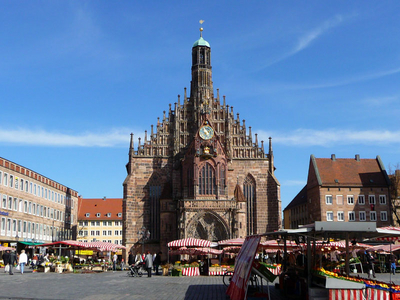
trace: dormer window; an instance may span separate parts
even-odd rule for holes
[[[96,213],[96,217],[100,217],[102,215],[100,213]]]
[[[90,215],[90,213],[86,213],[85,216],[85,217],[89,217]]]
[[[111,217],[111,213],[107,213],[107,217]]]
[[[117,217],[118,215],[118,217],[122,217],[122,213],[118,213]]]

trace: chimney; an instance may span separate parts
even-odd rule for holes
[[[335,154],[331,154],[331,159],[332,161],[336,161],[336,155]]]
[[[106,197],[104,195],[103,200],[104,201],[106,201]]]
[[[360,161],[360,155],[358,154],[355,155],[355,160],[358,161]]]

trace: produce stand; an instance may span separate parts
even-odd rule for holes
[[[355,277],[350,275],[350,247],[349,242],[355,243],[356,240],[371,240],[379,238],[400,236],[400,230],[395,230],[392,228],[376,228],[376,222],[315,222],[315,224],[311,224],[295,230],[284,230],[279,232],[287,238],[290,237],[302,236],[306,241],[307,258],[312,258],[307,260],[308,270],[307,280],[308,284],[308,296],[310,300],[315,299],[320,299],[321,295],[315,292],[319,287],[319,292],[327,292],[330,300],[341,299],[367,299],[382,300],[397,299],[400,287],[388,283]],[[344,266],[339,270],[327,271],[322,268],[317,268],[316,249],[318,239],[328,241],[335,238],[341,239],[345,238],[345,254],[346,256]],[[360,262],[355,262],[355,266]]]

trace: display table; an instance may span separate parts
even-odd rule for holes
[[[367,288],[365,289],[329,289],[329,299],[332,300],[339,300],[362,299],[368,299],[385,300],[389,300],[391,299],[390,292],[388,291],[377,289]]]
[[[199,267],[184,267],[186,268],[182,268],[182,275],[185,276],[200,276],[200,272]]]
[[[212,276],[220,276],[224,275],[226,271],[209,271],[209,274],[207,275]]]

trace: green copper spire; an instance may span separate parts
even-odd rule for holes
[[[198,40],[193,44],[193,48],[199,46],[205,46],[210,48],[210,44],[205,40],[203,39],[202,34],[203,28],[200,28],[200,39]],[[200,24],[202,24],[204,21],[205,20],[200,20]]]

